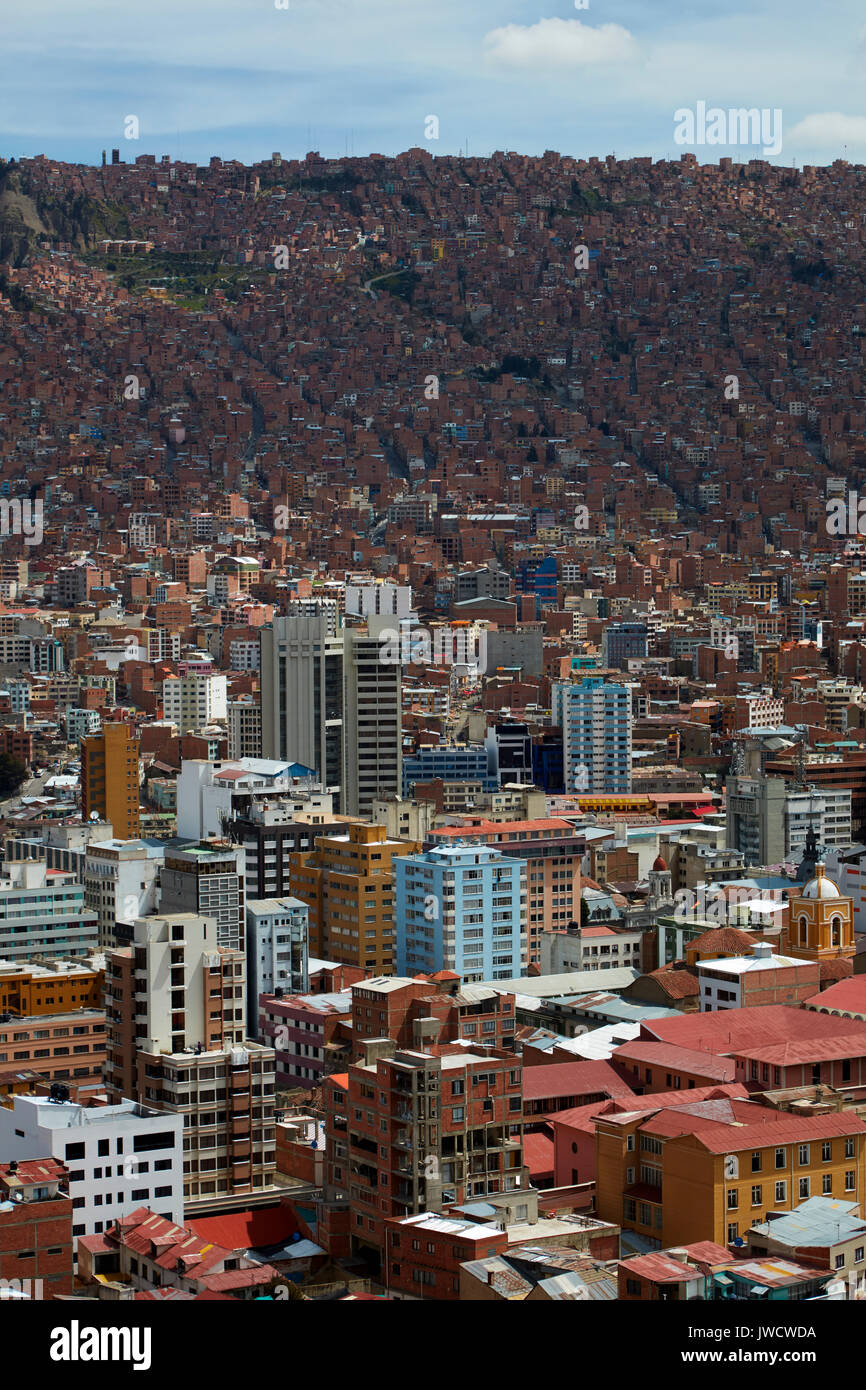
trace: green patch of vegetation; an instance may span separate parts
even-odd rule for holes
[[[177,307],[199,312],[206,307],[207,299],[213,289],[219,287],[230,301],[235,302],[249,286],[269,273],[265,269],[223,263],[218,255],[208,252],[154,252],[112,256],[108,261],[97,252],[91,252],[82,257],[85,262],[116,276],[119,282],[132,293],[143,293],[149,289],[161,289]]]
[[[377,288],[404,299],[408,303],[412,303],[415,291],[421,277],[414,271],[410,269],[405,269],[377,280]]]

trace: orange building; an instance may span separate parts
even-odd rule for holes
[[[45,964],[18,964],[0,961],[0,1014],[31,1016],[60,1013],[78,1008],[99,1009],[102,1005],[104,971],[82,964],[65,961],[56,961]]]
[[[83,738],[81,746],[82,817],[87,821],[95,812],[98,819],[111,822],[117,839],[137,839],[140,833],[138,739],[126,723],[106,723],[99,733]]]
[[[754,1101],[721,1097],[657,1111],[596,1117],[596,1204],[599,1217],[642,1235],[663,1249],[705,1239],[729,1246],[752,1226],[779,1212],[792,1210],[811,1196],[823,1195],[856,1205],[863,1215],[866,1124],[851,1112],[801,1116],[775,1111]]]
[[[852,959],[856,950],[853,923],[853,904],[851,898],[843,897],[835,883],[826,876],[824,863],[815,864],[815,876],[806,883],[801,894],[790,898],[789,922],[783,941],[783,951],[792,956],[814,961],[821,961],[835,958]]]
[[[394,891],[393,859],[419,851],[421,845],[416,841],[389,839],[385,826],[348,823],[346,833],[319,836],[315,850],[291,854],[289,892],[309,905],[309,954],[335,962],[350,964],[378,974],[393,974],[395,954]]]

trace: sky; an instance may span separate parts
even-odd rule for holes
[[[487,155],[498,149],[537,154],[549,149],[574,156],[678,158],[689,149],[703,162],[764,157],[750,145],[676,143],[677,113],[709,108],[780,111],[781,149],[770,161],[781,165],[826,164],[839,157],[866,164],[866,8],[861,0],[769,0],[723,5],[717,0],[39,0],[39,4],[2,0],[0,19],[0,157],[42,155],[84,163],[100,163],[102,149],[119,148],[125,162],[143,153],[204,162],[213,154],[253,163],[278,150],[288,159],[316,149],[327,158],[374,152],[390,155],[417,145],[437,154]],[[137,118],[139,139],[126,139],[130,115]]]

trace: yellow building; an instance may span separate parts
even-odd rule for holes
[[[853,958],[856,949],[854,935],[852,899],[843,896],[833,881],[826,876],[824,863],[815,864],[815,876],[806,883],[800,895],[791,897],[789,905],[789,924],[783,937],[782,952],[798,958],[819,961],[838,957]]]
[[[140,828],[138,739],[126,723],[105,723],[100,733],[85,737],[81,744],[82,817],[87,821],[96,813],[96,818],[111,822],[115,837],[119,839],[139,838]]]
[[[799,1116],[776,1111],[752,1101],[731,1099],[699,1102],[688,1110],[679,1106],[653,1112],[635,1112],[596,1118],[596,1208],[599,1219],[615,1222],[667,1248],[704,1240],[727,1246],[774,1213],[792,1210],[810,1197],[823,1195],[857,1204],[861,1216],[864,1212],[864,1164],[866,1160],[866,1124],[852,1112]]]
[[[290,855],[290,893],[309,905],[309,953],[334,962],[356,965],[382,974],[393,974],[395,954],[394,893],[393,857],[416,853],[421,848],[420,841],[390,839],[384,825],[348,824],[346,834],[318,836],[315,850]]]

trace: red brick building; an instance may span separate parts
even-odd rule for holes
[[[399,1051],[394,1043],[380,1038],[365,1045],[365,1060],[350,1067],[346,1075],[327,1078],[323,1085],[326,1137],[325,1206],[349,1207],[351,1252],[380,1260],[384,1249],[384,1222],[495,1195],[517,1194],[529,1186],[522,1153],[521,1067],[515,1056],[492,1050],[484,1054],[455,1046],[441,1048],[440,1055],[417,1051]],[[326,1215],[318,1237],[323,1240],[334,1219]]]
[[[67,1177],[66,1166],[52,1158],[0,1164],[0,1286],[19,1289],[34,1299],[52,1299],[61,1294],[72,1294],[73,1284],[72,1200],[61,1188]]]

